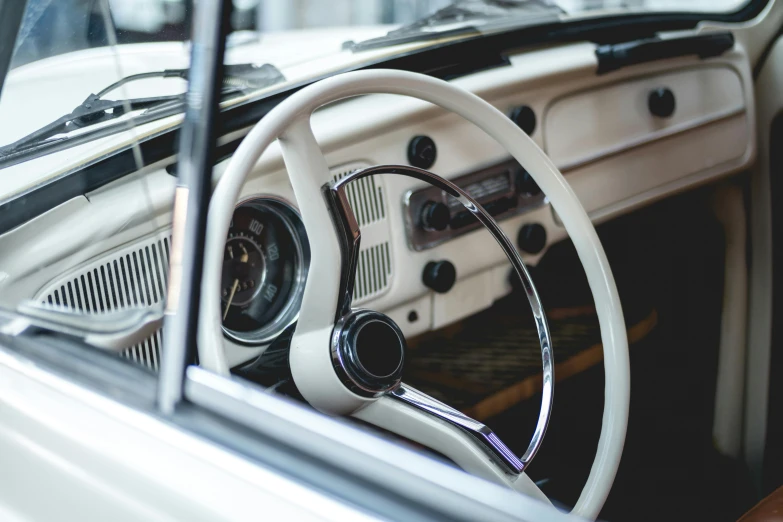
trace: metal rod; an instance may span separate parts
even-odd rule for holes
[[[223,69],[225,42],[230,26],[231,0],[205,0],[200,2],[194,13],[190,68],[184,120],[180,132],[178,162],[178,183],[175,194],[173,217],[173,233],[169,284],[164,323],[164,338],[159,379],[158,405],[163,414],[170,414],[182,399],[185,367],[195,357],[200,287],[202,277],[204,244],[208,206],[211,189],[211,176],[214,157]]]

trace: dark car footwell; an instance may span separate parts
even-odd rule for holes
[[[747,470],[740,462],[721,454],[713,447],[712,432],[722,296],[724,245],[722,230],[708,209],[709,188],[660,203],[634,214],[607,223],[598,228],[619,287],[628,329],[632,370],[631,410],[625,451],[614,487],[600,518],[607,520],[735,520],[756,502]],[[534,326],[527,318],[525,298],[515,293],[480,314],[449,328],[411,341],[404,380],[487,423],[518,453],[523,452],[534,426],[540,403],[541,358]],[[553,341],[557,383],[552,420],[541,451],[528,472],[554,501],[573,506],[588,475],[600,432],[603,391],[602,345],[589,287],[571,244],[565,241],[551,249],[532,273],[548,312]]]

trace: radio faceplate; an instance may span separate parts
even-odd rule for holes
[[[408,192],[404,198],[404,212],[406,231],[409,245],[413,250],[420,251],[431,248],[448,240],[481,227],[481,224],[456,199],[435,187],[430,186],[422,189]],[[509,160],[478,171],[450,180],[466,191],[474,198],[498,221],[517,215],[541,206],[546,202],[546,198],[524,168],[517,161]]]

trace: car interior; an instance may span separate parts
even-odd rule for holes
[[[782,485],[783,388],[774,376],[783,371],[777,324],[781,291],[774,277],[779,214],[774,203],[783,149],[783,3],[752,0],[727,14],[592,15],[570,20],[562,32],[546,24],[486,34],[446,37],[431,49],[402,41],[400,53],[374,42],[373,31],[342,45],[345,53],[369,53],[349,72],[336,67],[312,79],[280,67],[285,81],[224,100],[211,131],[215,141],[202,250],[185,250],[187,197],[182,171],[191,167],[175,129],[191,117],[174,114],[131,130],[136,134],[102,136],[28,160],[0,151],[0,284],[0,307],[27,319],[43,348],[17,348],[80,361],[72,370],[105,391],[126,377],[151,401],[162,401],[178,328],[169,314],[178,306],[198,311],[190,320],[191,351],[178,353],[186,367],[185,397],[206,405],[197,386],[238,386],[236,394],[293,405],[414,452],[587,518],[616,520],[770,520],[763,499]],[[22,93],[29,79],[63,65],[30,62],[9,73],[2,94]],[[255,62],[269,41],[225,46],[232,63]],[[192,255],[204,269],[196,293],[169,296],[188,273]],[[0,341],[17,344],[23,335],[3,320]],[[234,423],[249,416],[237,409],[223,412]],[[0,126],[18,113],[0,111]]]

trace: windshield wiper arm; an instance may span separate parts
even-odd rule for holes
[[[347,41],[343,44],[343,48],[356,52],[413,42],[468,34],[524,25],[530,25],[557,20],[565,11],[550,0],[454,0],[451,4],[427,16],[388,32],[386,35],[360,42]]]
[[[103,100],[103,96],[130,82],[152,78],[176,78],[187,79],[189,69],[169,69],[125,76],[95,94],[91,94],[69,113],[8,145],[0,147],[0,161],[4,157],[38,145],[55,136],[70,133],[78,129],[119,118],[129,112],[164,107],[171,108],[184,102],[184,93],[164,96],[121,100]],[[284,81],[284,77],[277,68],[269,64],[258,66],[251,64],[231,64],[225,66],[223,96],[236,94],[246,89],[258,89]],[[169,115],[171,111],[161,111],[161,117]]]
[[[61,117],[39,129],[8,145],[0,147],[0,157],[12,153],[17,152],[40,143],[56,135],[69,133],[78,129],[115,119],[125,114],[127,110],[133,111],[143,109],[174,100],[181,99],[183,95],[123,100],[98,100],[97,95],[91,94],[87,99],[70,113]]]
[[[256,89],[282,82],[286,79],[277,68],[270,64],[257,65],[250,63],[224,65],[224,88],[233,88]],[[110,92],[130,82],[153,78],[173,78],[188,79],[189,68],[183,69],[170,69],[136,74],[127,76],[111,84],[102,90],[95,96],[100,99]]]

